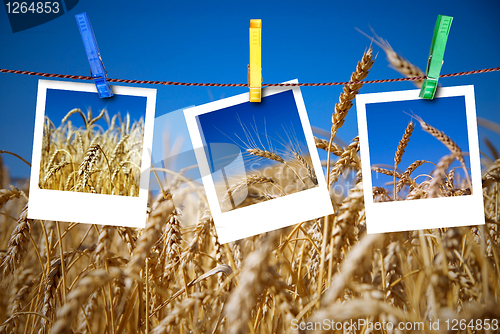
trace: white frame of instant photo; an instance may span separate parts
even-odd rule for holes
[[[436,94],[435,98],[439,98],[461,96],[465,96],[465,104],[470,155],[471,176],[473,191],[472,195],[452,197],[434,198],[403,201],[374,203],[372,189],[371,166],[370,161],[366,114],[366,105],[372,103],[418,100],[420,89],[368,94],[361,94],[356,97],[363,179],[365,206],[367,225],[367,233],[379,233],[472,225],[485,224],[480,162],[474,91],[474,86],[469,86],[445,87],[439,87]]]
[[[329,214],[333,214],[333,209],[323,173],[318,153],[315,144],[312,131],[299,87],[269,87],[262,89],[262,98],[279,93],[292,90],[309,151],[318,181],[318,186],[292,194],[226,212],[222,212],[217,196],[214,182],[210,172],[208,161],[203,148],[203,142],[197,122],[197,116],[240,104],[249,103],[249,94],[245,93],[199,106],[187,109],[184,112],[193,146],[212,215],[217,232],[219,241],[221,244],[274,230]],[[286,83],[297,83],[297,79]]]
[[[28,218],[35,219],[121,226],[144,228],[146,223],[149,180],[149,175],[148,171],[150,167],[154,122],[156,99],[156,89],[116,86],[112,86],[113,95],[143,96],[147,98],[144,125],[144,131],[140,186],[138,197],[96,194],[76,192],[39,189],[38,185],[43,135],[43,127],[46,104],[46,95],[47,89],[88,92],[96,93],[98,99],[96,86],[92,83],[82,83],[46,80],[39,80],[36,110],[34,138],[30,184]]]

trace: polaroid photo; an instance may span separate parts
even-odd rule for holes
[[[485,224],[484,214],[479,150],[474,93],[474,86],[460,86],[456,87],[440,87],[434,99],[430,100],[419,98],[419,90],[401,91],[358,95],[356,99],[358,119],[367,228],[367,233],[378,233]]]
[[[102,99],[98,96],[95,84],[43,80],[39,80],[37,100],[29,199],[28,218],[37,219],[144,228],[146,223],[149,180],[148,172],[150,167],[156,98],[156,90],[132,87],[112,86],[114,97]]]
[[[220,242],[225,243],[288,226],[297,223],[333,213],[333,210],[302,96],[299,87],[269,87],[262,90],[262,102],[252,104],[247,93],[191,108],[184,111],[188,128],[208,201]]]

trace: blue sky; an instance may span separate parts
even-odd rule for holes
[[[287,160],[293,159],[292,150],[305,156],[309,154],[292,90],[263,98],[261,103],[254,103],[248,102],[216,111],[203,114],[198,116],[199,122],[207,148],[210,166],[212,172],[224,167],[229,164],[242,152],[247,174],[261,169],[268,165],[276,164],[274,161],[256,157],[247,153],[247,149],[257,148],[275,153]],[[226,149],[218,149],[223,145],[217,145],[212,149],[212,144],[229,144]],[[292,143],[293,147],[288,145]]]
[[[373,167],[381,164],[393,166],[395,153],[407,126],[412,119],[411,114],[421,117],[423,121],[446,134],[460,147],[463,152],[469,152],[465,104],[465,97],[450,97],[435,99],[431,101],[425,100],[400,101],[396,102],[372,103],[366,105],[367,124],[370,158],[370,162]],[[403,172],[412,163],[417,160],[426,160],[437,164],[442,157],[451,153],[449,149],[431,135],[423,130],[419,123],[413,118],[414,129],[397,170]],[[372,172],[372,186],[383,186],[387,182],[393,181],[392,177]],[[425,163],[412,173],[413,178],[421,174],[430,174],[435,167],[434,165]],[[457,168],[455,173],[463,178],[464,174],[462,170]],[[464,155],[467,168],[470,168],[469,157]],[[461,167],[456,160],[450,167]],[[417,183],[424,181],[426,177],[417,178]],[[389,166],[380,166],[386,168]]]
[[[453,16],[442,73],[449,73],[500,66],[498,55],[500,51],[500,2],[493,0],[471,2],[463,1],[439,1],[431,5],[388,1],[380,2],[368,1],[344,2],[322,1],[255,1],[249,2],[215,1],[110,1],[98,2],[82,1],[68,13],[47,23],[22,32],[12,33],[4,7],[0,8],[0,42],[3,47],[0,57],[0,68],[80,75],[89,75],[89,67],[74,15],[86,11],[93,27],[103,60],[110,77],[117,78],[198,82],[245,83],[247,79],[249,20],[255,18],[262,18],[262,62],[264,83],[281,82],[296,78],[301,82],[347,81],[370,41],[353,28],[357,27],[369,33],[369,24],[400,53],[416,65],[425,70],[437,14]],[[0,149],[12,151],[31,161],[38,76],[0,73]],[[186,87],[139,85],[158,89],[156,115],[160,116],[179,109],[246,92],[247,88]],[[477,115],[500,123],[500,72],[440,79],[442,86],[475,85]],[[342,87],[304,87],[302,91],[311,125],[327,130],[331,127],[331,116]],[[402,76],[388,67],[383,50],[375,46],[378,57],[368,79],[398,78]],[[353,107],[337,136],[347,142],[357,135],[356,112]],[[414,89],[410,82],[364,85],[362,93]],[[29,176],[29,168],[14,157],[2,155],[13,176]],[[479,127],[481,149],[487,151],[481,139],[487,136],[500,147],[500,136]],[[184,145],[190,146],[187,131],[177,133],[184,138]],[[179,123],[170,125],[176,129],[186,127]]]
[[[121,95],[115,95],[111,98],[107,99],[101,99],[96,93],[75,91],[71,91],[52,89],[47,89],[45,115],[49,117],[57,128],[60,125],[63,118],[69,111],[75,108],[80,108],[86,116],[89,108],[92,110],[92,117],[96,118],[99,114],[105,107],[111,120],[114,115],[119,113],[122,120],[124,120],[127,113],[131,116],[131,124],[141,119],[145,120],[146,106],[146,97]],[[84,122],[80,115],[74,113],[69,119],[76,128],[84,127]],[[104,117],[94,124],[102,126],[105,131],[108,127]],[[117,125],[121,124],[117,121]]]

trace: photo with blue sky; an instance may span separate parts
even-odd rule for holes
[[[218,192],[219,202],[223,202],[232,188],[245,187],[258,183],[251,179],[257,176],[265,177],[259,181],[268,181],[277,191],[273,192],[277,197],[318,186],[301,121],[292,89],[287,91],[264,97],[260,103],[247,102],[222,109],[198,115],[197,120],[210,170],[215,184],[221,185]]]
[[[411,175],[417,184],[429,179],[436,166],[442,158],[453,153],[444,144],[423,129],[419,122],[421,120],[436,129],[442,132],[458,145],[462,152],[468,174],[470,175],[470,160],[468,155],[469,149],[465,101],[465,96],[435,98],[431,100],[420,99],[416,100],[373,103],[366,104],[366,113],[370,160],[371,168],[376,167],[394,170],[396,152],[408,125],[412,120],[414,127],[396,172],[403,174],[408,167],[417,160],[423,160],[427,161],[413,171]],[[383,174],[372,170],[372,187],[385,187],[390,196],[393,197],[393,176]],[[459,161],[456,158],[449,168],[455,170],[455,182],[466,180],[466,176]]]

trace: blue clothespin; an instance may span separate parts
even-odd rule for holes
[[[424,80],[419,96],[426,99],[433,99],[436,91],[441,69],[443,62],[446,45],[451,25],[453,18],[448,16],[438,15],[436,23],[427,66],[426,75],[427,79]]]
[[[91,75],[95,82],[100,99],[113,96],[110,86],[106,79],[107,77],[107,72],[102,62],[97,43],[90,22],[86,13],[76,14],[75,16],[82,38],[85,49],[88,59],[91,71]]]

